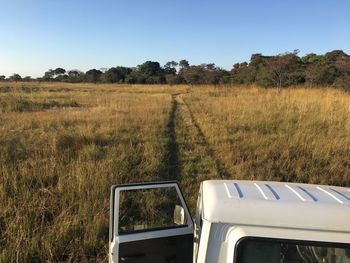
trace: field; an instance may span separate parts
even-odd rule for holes
[[[79,262],[94,261],[107,262],[108,236],[109,194],[111,184],[173,179],[179,182],[193,211],[199,184],[202,180],[219,178],[250,179],[317,183],[350,186],[350,94],[330,88],[317,88],[263,89],[255,87],[167,86],[40,83],[0,83],[0,262],[54,262],[58,261]]]

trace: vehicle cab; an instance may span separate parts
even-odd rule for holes
[[[350,263],[350,189],[341,187],[273,182],[222,180],[212,180],[201,182],[194,221],[191,217],[180,189],[176,182],[164,182],[113,186],[111,193],[111,210],[109,258],[110,262],[198,262],[202,263],[225,262],[249,263],[280,262],[315,262]]]

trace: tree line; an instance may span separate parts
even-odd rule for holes
[[[298,50],[272,56],[265,56],[261,54],[253,54],[248,62],[236,63],[230,71],[217,67],[214,63],[195,65],[190,65],[188,61],[184,59],[178,62],[170,61],[161,67],[159,62],[151,61],[147,61],[136,67],[127,67],[119,66],[110,68],[105,70],[91,69],[85,72],[78,70],[66,70],[62,68],[51,69],[46,72],[43,77],[35,79],[28,76],[23,78],[18,74],[14,74],[7,78],[0,74],[0,81],[52,81],[77,83],[81,82],[100,83],[154,84],[256,84],[265,87],[286,87],[294,85],[327,86],[335,86],[350,89],[350,56],[341,50],[334,50],[323,55],[319,55],[312,53],[301,57]]]

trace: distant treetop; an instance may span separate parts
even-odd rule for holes
[[[272,56],[266,56],[260,53],[252,54],[250,61],[248,62],[235,63],[230,71],[216,67],[214,63],[205,63],[198,65],[192,65],[185,59],[178,61],[169,61],[162,67],[159,62],[153,61],[147,61],[133,68],[129,67],[118,66],[107,69],[100,70],[94,69],[89,70],[85,73],[76,69],[67,71],[59,67],[47,71],[42,78],[33,79],[29,76],[23,78],[18,74],[14,74],[7,78],[3,75],[0,75],[0,81],[31,81],[36,80],[43,81],[82,82],[101,83],[156,84],[254,84],[266,87],[286,87],[294,85],[300,85],[335,86],[350,90],[350,56],[341,50],[334,50],[322,55],[311,53],[301,57],[299,55],[299,50],[296,50]]]

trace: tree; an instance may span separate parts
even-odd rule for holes
[[[213,85],[220,84],[224,84],[229,83],[230,77],[230,75],[228,71],[218,68],[215,67],[214,69],[207,70],[205,76],[206,74],[205,80],[207,84],[215,84]]]
[[[322,55],[317,55],[312,53],[307,55],[302,58],[302,60],[305,64],[305,77],[308,84],[314,85],[318,85],[329,86],[333,85],[341,87],[346,88],[347,84],[347,76],[350,70],[350,56],[341,50],[335,50]]]
[[[341,87],[350,90],[350,56],[341,50],[334,50],[329,52],[324,55],[319,55],[311,53],[299,58],[299,49],[294,51],[272,56],[265,56],[260,53],[252,54],[250,62],[236,63],[230,72],[218,67],[213,63],[206,63],[191,66],[187,60],[183,59],[178,62],[172,61],[168,61],[162,68],[157,61],[147,61],[133,68],[119,66],[108,69],[104,68],[100,70],[92,69],[84,73],[78,70],[73,70],[67,71],[60,67],[48,70],[40,80],[49,81],[80,82],[84,81],[96,83],[100,81],[108,83],[141,83],[156,84],[160,83],[177,84],[183,83],[196,84],[218,84],[230,82],[234,84],[257,84],[261,86],[272,87],[284,87],[303,84]],[[14,74],[7,80],[17,81],[21,80],[26,81],[31,81],[30,77],[21,78],[18,74]],[[5,76],[0,75],[0,81],[6,80]]]
[[[298,50],[294,50],[293,52],[289,52],[275,56],[264,56],[259,53],[251,55],[250,64],[244,63],[235,63],[231,72],[231,82],[237,84],[250,84],[255,83],[262,86],[271,86],[282,87],[304,83],[305,79],[304,64],[298,56]]]
[[[75,78],[79,76],[82,72],[78,70],[69,70],[67,73],[70,78]]]
[[[15,73],[11,76],[10,76],[9,80],[12,81],[16,81],[14,82],[21,81],[22,80],[21,76],[19,74]]]
[[[274,57],[270,56],[264,56],[259,53],[255,53],[257,54],[252,54],[249,65],[249,69],[245,77],[245,83],[248,84],[253,83],[257,83],[262,86],[267,86],[272,85],[272,83],[268,76],[269,74],[267,66],[269,61]]]
[[[249,81],[249,77],[251,69],[252,68],[248,67],[248,63],[246,62],[242,62],[244,63],[237,63],[233,65],[233,69],[231,71],[231,82],[234,84],[248,84],[252,82]]]
[[[138,70],[147,77],[154,76],[159,76],[162,72],[162,70],[160,66],[159,62],[147,61],[142,64],[138,66]]]
[[[27,76],[22,79],[22,80],[26,82],[32,81],[33,79],[29,76]]]
[[[274,86],[281,88],[282,87],[303,83],[305,80],[301,70],[300,58],[294,53],[287,53],[279,55],[269,58],[266,64],[268,76],[266,76],[270,79]]]
[[[205,64],[205,68],[210,71],[212,71],[216,70],[216,67],[214,63],[208,63],[210,64]]]
[[[337,76],[334,83],[337,86],[343,88],[347,90],[350,90],[350,56],[349,56],[346,54],[345,54],[341,56],[337,58],[338,59],[334,62],[334,66],[336,70],[337,74],[336,73]]]
[[[58,76],[66,73],[66,70],[62,68],[56,68],[53,72],[55,76]]]
[[[166,73],[165,78],[166,83],[171,85],[176,84],[180,84],[185,82],[185,81],[182,76],[175,74],[176,75],[172,74],[167,74]]]
[[[187,83],[192,85],[197,84],[205,83],[205,68],[201,66],[192,66],[188,68],[181,71],[186,82]]]
[[[334,50],[330,52],[328,52],[325,54],[325,58],[330,62],[334,62],[340,59],[348,57],[348,55],[344,52],[341,50]]]
[[[67,80],[68,78],[67,74],[65,77],[64,75],[66,72],[66,70],[62,68],[59,67],[55,69],[49,69],[46,73],[45,71],[43,78],[42,76],[42,80],[47,81],[51,81],[55,80],[56,81],[60,81]]]
[[[301,60],[304,64],[309,65],[313,64],[317,64],[321,65],[322,64],[326,64],[327,59],[326,58],[324,55],[318,55],[314,53],[310,53],[301,58]]]
[[[87,82],[96,83],[99,81],[102,74],[103,73],[99,70],[93,69],[90,70],[85,73],[85,79]]]
[[[171,61],[167,62],[164,66],[165,75],[166,74],[170,74],[175,75],[177,72],[176,68],[178,65],[178,63],[174,61]]]
[[[56,81],[63,82],[69,82],[70,80],[69,81],[69,76],[66,74],[62,74],[58,75],[54,80]]]
[[[117,66],[119,67],[115,67],[111,68],[104,73],[103,74],[101,78],[103,82],[112,83],[124,82],[126,77],[132,72],[132,70],[131,68],[123,67]]]
[[[68,78],[67,80],[74,83],[82,82],[84,79],[84,72],[81,71],[76,69],[72,69],[74,70],[70,70],[67,72]]]
[[[129,75],[125,78],[124,83],[129,84],[133,84],[137,83],[137,79],[134,74],[131,74]]]
[[[65,75],[66,71],[65,69],[61,68],[57,67],[59,68],[57,68],[53,70],[54,78],[55,81],[61,81],[61,82],[69,80],[68,79],[68,75]]]
[[[43,77],[42,80],[47,81],[51,81],[53,79],[54,75],[55,75],[54,70],[51,69],[49,70],[46,72],[45,72]]]
[[[310,63],[306,65],[305,72],[305,79],[307,84],[312,85],[330,85],[334,82],[334,78],[330,75],[330,69],[328,65],[323,63]]]
[[[184,59],[179,61],[180,70],[183,69],[181,70],[185,69],[188,69],[190,66],[189,62],[186,60]]]
[[[138,73],[142,76],[140,76],[141,83],[156,84],[164,83],[165,79],[163,70],[160,66],[159,62],[147,61],[146,62],[140,65],[138,65],[137,69]]]
[[[84,77],[84,73],[78,70],[70,70],[66,73],[68,74],[68,79],[69,81],[74,83],[81,82],[82,82]]]
[[[6,78],[4,75],[0,75],[0,81],[4,81]]]

